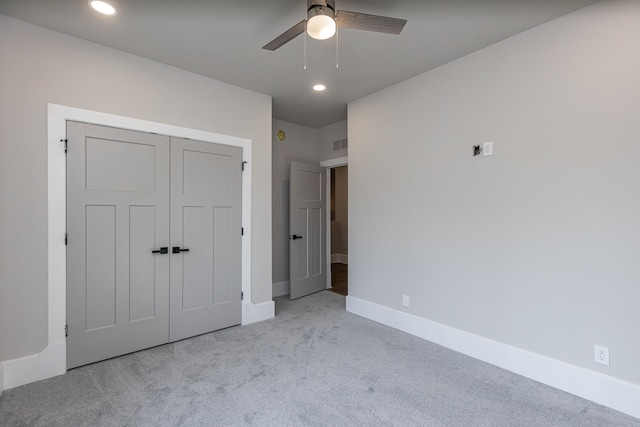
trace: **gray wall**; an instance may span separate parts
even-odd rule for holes
[[[319,153],[321,161],[333,159],[347,156],[347,149],[333,151],[333,142],[342,139],[347,138],[347,119],[327,126],[322,128],[318,129],[319,147]]]
[[[346,156],[347,149],[332,153],[331,149],[333,141],[342,139],[347,137],[347,127],[346,120],[318,129],[310,128],[278,120],[273,120],[272,129],[272,168],[273,190],[272,214],[273,222],[273,239],[272,243],[273,257],[273,283],[285,282],[289,280],[289,174],[291,161],[298,161],[317,164],[321,161]],[[281,128],[287,135],[285,141],[280,141],[276,138],[276,134]]]
[[[253,139],[252,258],[252,298],[255,303],[270,301],[271,294],[271,101],[269,97],[144,59],[0,16],[0,184],[0,362],[40,352],[47,344],[47,102]]]
[[[640,55],[640,2],[635,0],[604,1],[511,38],[349,105],[350,295],[527,350],[640,384],[638,328],[640,324],[640,166]],[[593,363],[593,344],[610,347],[611,367]],[[494,157],[472,157],[472,145],[494,140]],[[402,307],[402,294],[410,295],[411,307]]]
[[[273,252],[273,283],[289,281],[289,178],[291,161],[299,161],[319,165],[318,130],[278,120],[274,120],[272,126],[272,170],[273,192],[272,208],[273,236],[272,246]],[[286,139],[280,142],[276,137],[276,133],[281,129],[286,132]]]

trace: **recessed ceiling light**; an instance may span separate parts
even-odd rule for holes
[[[118,12],[117,11],[114,7],[107,3],[103,1],[94,0],[90,0],[89,3],[92,8],[98,12],[107,15],[114,15]]]
[[[317,84],[313,86],[313,89],[316,91],[324,91],[326,88],[326,86],[322,84]]]

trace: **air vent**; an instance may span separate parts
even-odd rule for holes
[[[341,139],[343,140],[334,141],[333,144],[333,151],[337,151],[347,149],[348,147],[348,140],[346,139]]]

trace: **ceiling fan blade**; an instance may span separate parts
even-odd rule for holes
[[[263,49],[274,51],[280,47],[293,39],[305,31],[306,20],[303,20],[273,40],[263,47]]]
[[[361,13],[338,10],[336,13],[336,19],[339,28],[347,28],[393,34],[399,35],[407,22],[407,20]]]

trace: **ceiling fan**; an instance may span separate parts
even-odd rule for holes
[[[264,46],[263,49],[274,51],[285,44],[306,31],[310,37],[321,40],[330,38],[335,34],[336,28],[350,28],[399,35],[408,20],[340,10],[335,9],[335,0],[307,0],[307,19],[301,21]]]

